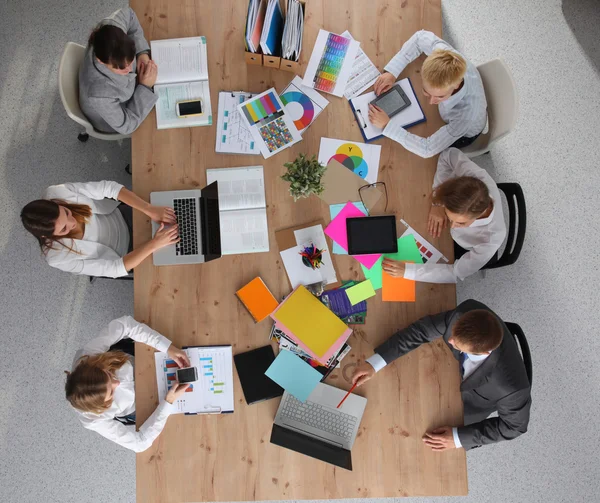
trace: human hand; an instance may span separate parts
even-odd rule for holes
[[[450,449],[456,448],[454,441],[454,435],[453,437],[452,427],[448,426],[444,426],[435,429],[430,432],[426,432],[422,439],[424,443],[434,451],[444,451]]]
[[[191,384],[180,384],[179,382],[175,381],[167,393],[165,399],[168,403],[172,404],[179,398],[183,395],[190,385]]]
[[[144,213],[154,221],[158,223],[163,223],[172,225],[177,223],[176,216],[173,208],[169,207],[150,205],[146,212]]]
[[[382,263],[382,269],[391,276],[396,277],[403,277],[405,272],[406,266],[405,262],[385,258]]]
[[[167,352],[170,358],[177,363],[180,368],[190,367],[191,365],[188,357],[186,353],[182,350],[172,344],[168,348]]]
[[[392,74],[388,72],[384,72],[383,74],[378,77],[374,84],[374,90],[376,95],[378,96],[388,90],[395,84],[396,78]]]
[[[143,65],[149,62],[150,60],[148,53],[144,53],[137,56],[137,60],[138,68],[140,64]]]
[[[372,365],[365,361],[359,364],[355,369],[352,376],[352,385],[357,384],[357,386],[360,386],[372,378],[375,374],[375,370]]]
[[[370,104],[369,107],[368,117],[370,122],[377,128],[384,129],[390,121],[389,117],[383,109],[374,105]]]
[[[154,237],[152,240],[155,250],[157,250],[169,245],[177,243],[180,239],[178,235],[178,227],[176,224],[165,227],[164,223],[161,224]]]
[[[434,237],[438,237],[441,235],[441,231],[446,227],[447,223],[447,219],[444,207],[440,206],[432,206],[429,213],[428,222],[428,230],[430,234]]]
[[[156,81],[157,77],[157,66],[155,62],[151,60],[147,60],[149,61],[143,63],[139,69],[138,76],[139,83],[148,87],[153,87]]]

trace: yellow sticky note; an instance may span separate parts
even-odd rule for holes
[[[351,304],[354,305],[366,299],[376,295],[376,293],[370,280],[368,279],[347,289],[345,289]]]
[[[299,286],[281,306],[276,312],[276,318],[312,351],[319,357],[323,356],[348,328],[338,317],[314,296],[303,286]]]

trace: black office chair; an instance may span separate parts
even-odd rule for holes
[[[96,279],[103,279],[118,280],[122,280],[133,281],[134,277],[132,272],[130,272],[129,275],[115,278],[98,276],[90,276],[89,279],[90,283],[94,283]]]
[[[497,186],[505,195],[507,200],[509,213],[508,226],[508,235],[505,248],[500,258],[492,263],[484,266],[481,270],[496,268],[510,265],[516,262],[520,254],[524,241],[526,229],[526,206],[523,192],[521,186],[517,183],[498,183]]]
[[[532,384],[532,361],[530,349],[524,333],[520,326],[515,323],[505,322],[505,324],[513,336],[520,350],[524,363],[526,372],[531,386]]]

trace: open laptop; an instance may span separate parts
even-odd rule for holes
[[[270,441],[274,444],[287,448],[348,470],[352,470],[351,452],[366,405],[367,399],[351,393],[339,409],[335,408],[347,393],[342,390],[320,382],[304,404],[285,391],[275,418]]]
[[[150,201],[152,205],[166,206],[174,208],[179,228],[180,241],[174,245],[167,246],[153,253],[153,263],[158,266],[165,265],[190,264],[203,263],[221,257],[221,239],[219,213],[218,182],[214,182],[200,190],[187,190],[156,192],[150,193]],[[160,225],[152,221],[152,232],[154,237]]]

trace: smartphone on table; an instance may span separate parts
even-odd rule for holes
[[[176,107],[177,117],[184,118],[202,115],[203,111],[202,100],[200,99],[196,99],[192,100],[188,100],[182,101],[177,102]]]
[[[177,379],[180,384],[192,383],[198,380],[198,372],[196,367],[189,367],[185,368],[181,368],[176,371],[177,375]]]

